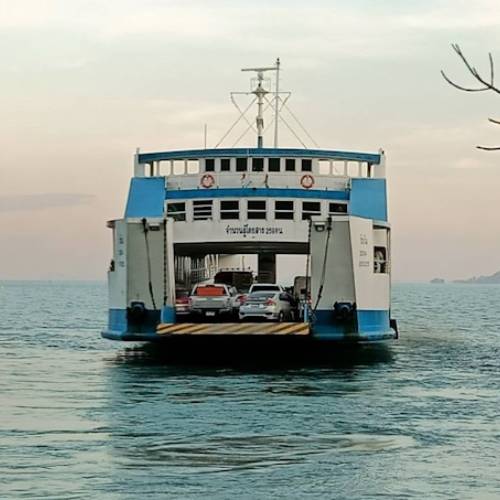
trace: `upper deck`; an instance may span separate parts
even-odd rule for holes
[[[308,190],[346,190],[349,178],[385,178],[385,160],[383,152],[375,153],[368,153],[312,149],[270,148],[233,148],[231,149],[211,149],[140,153],[136,155],[134,173],[136,177],[166,177],[166,191],[220,188],[300,188]]]
[[[256,241],[278,251],[288,242],[288,251],[302,251],[307,240],[308,220],[314,216],[352,215],[372,219],[378,222],[387,222],[387,213],[384,152],[368,153],[310,149],[258,148],[238,148],[234,149],[207,149],[135,154],[135,176],[132,182],[125,214],[127,218],[168,216],[176,220],[175,239],[177,247],[187,245],[191,251],[195,245],[214,243],[213,248],[222,249],[225,242],[231,248],[223,247],[227,254],[236,243],[242,249],[254,248]]]

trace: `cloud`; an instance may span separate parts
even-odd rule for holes
[[[473,4],[464,0],[443,1],[429,0],[402,4],[395,0],[374,3],[361,0],[333,2],[314,0],[305,6],[299,2],[279,0],[271,3],[263,0],[257,0],[251,3],[240,1],[214,0],[209,3],[199,1],[113,0],[98,3],[94,0],[74,0],[70,2],[59,0],[25,0],[19,3],[11,2],[0,10],[0,29],[19,30],[45,29],[81,32],[107,43],[111,40],[159,38],[173,42],[192,44],[228,44],[256,49],[297,47],[309,46],[317,51],[342,55],[353,54],[361,57],[368,50],[371,55],[380,50],[402,51],[394,41],[394,35],[404,38],[423,38],[428,31],[453,30],[480,31],[485,28],[497,27],[500,14],[500,4],[495,0],[476,0]]]
[[[45,193],[43,194],[37,194],[10,196],[6,196],[0,197],[0,212],[28,211],[67,207],[86,205],[90,204],[95,198],[95,196],[81,193]]]

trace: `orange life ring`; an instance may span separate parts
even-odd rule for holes
[[[300,183],[305,189],[309,189],[313,187],[314,185],[314,178],[312,175],[308,174],[304,174],[301,178]]]
[[[210,174],[206,173],[201,178],[201,179],[200,183],[203,188],[210,188],[214,185],[215,181],[214,177]]]

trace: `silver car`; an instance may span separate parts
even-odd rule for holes
[[[283,292],[269,291],[253,292],[248,295],[244,303],[240,306],[239,315],[240,320],[262,319],[272,321],[295,321],[295,307],[293,298],[288,294]]]

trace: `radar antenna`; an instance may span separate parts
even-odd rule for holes
[[[216,144],[214,148],[218,148],[235,128],[242,120],[248,125],[241,135],[237,138],[232,147],[236,144],[246,135],[249,130],[254,130],[257,134],[257,148],[263,148],[263,136],[270,126],[274,124],[274,148],[278,148],[278,134],[280,120],[285,125],[292,134],[300,143],[303,147],[307,149],[307,145],[288,122],[282,114],[283,109],[287,111],[293,120],[297,123],[300,128],[316,147],[319,147],[312,137],[287,105],[287,102],[291,95],[291,92],[285,91],[280,91],[280,59],[277,58],[274,66],[254,67],[244,68],[240,71],[247,72],[255,72],[257,76],[251,79],[251,88],[249,92],[230,92],[231,100],[240,115]],[[234,97],[238,95],[254,95],[250,102],[243,110]],[[257,104],[257,114],[255,123],[247,118],[247,113],[256,102]],[[273,109],[273,118],[268,126],[264,128],[264,114],[269,108]],[[276,71],[276,77],[273,92],[271,79],[265,79],[263,74],[270,71]],[[268,94],[272,94],[272,98],[268,98]]]
[[[264,72],[271,71],[276,71],[275,109],[274,147],[277,148],[278,136],[278,124],[279,102],[278,98],[279,88],[279,79],[280,59],[277,58],[275,66],[268,67],[244,68],[240,71],[247,72],[249,71],[257,73],[257,87],[250,92],[256,96],[258,110],[256,119],[257,133],[257,148],[263,148],[263,139],[264,123],[263,110],[264,98],[270,92],[263,87],[264,77]]]

